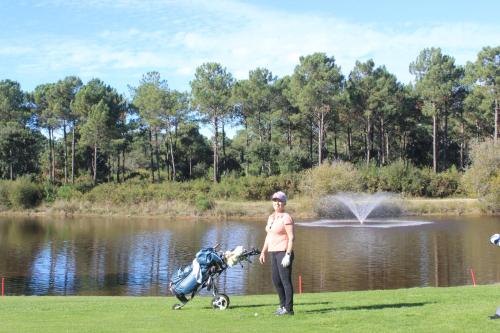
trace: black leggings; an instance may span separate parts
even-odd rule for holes
[[[290,265],[286,268],[282,266],[281,261],[285,255],[285,251],[281,251],[279,252],[270,252],[271,256],[272,268],[272,279],[274,286],[278,293],[280,302],[280,307],[284,307],[288,311],[293,311],[293,296],[292,273],[292,267],[294,256],[292,251]]]

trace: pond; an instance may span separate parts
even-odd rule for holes
[[[5,278],[5,294],[10,295],[169,295],[168,284],[175,269],[190,264],[199,248],[220,243],[224,251],[242,245],[247,248],[261,247],[265,236],[264,221],[247,222],[233,221],[167,221],[155,219],[81,218],[64,219],[0,217],[0,276]],[[296,225],[296,235],[294,273],[295,290],[298,291],[298,278],[300,274],[303,292],[340,291],[435,286],[451,286],[472,284],[471,269],[478,284],[500,283],[500,248],[490,244],[489,238],[491,234],[500,232],[500,217],[415,218],[434,223],[388,228],[351,227],[329,228]],[[270,264],[260,265],[256,257],[254,263],[230,268],[220,277],[218,284],[220,290],[228,294],[261,294],[274,292],[270,278]]]

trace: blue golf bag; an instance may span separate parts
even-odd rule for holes
[[[250,261],[249,257],[255,255],[260,254],[259,250],[254,249],[250,251],[246,251],[239,247],[240,251],[236,253],[229,251],[225,253],[219,253],[215,250],[218,246],[203,248],[195,254],[195,258],[191,264],[183,268],[179,268],[173,275],[169,287],[170,290],[182,304],[175,304],[172,308],[177,310],[182,308],[186,303],[194,297],[197,292],[204,288],[211,290],[213,295],[212,304],[213,308],[223,310],[227,308],[229,304],[229,297],[224,294],[219,294],[215,283],[215,279],[230,266],[243,261]]]

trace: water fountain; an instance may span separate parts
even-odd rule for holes
[[[330,195],[323,198],[319,201],[318,210],[321,219],[317,221],[300,223],[296,223],[301,226],[318,227],[367,227],[384,228],[421,225],[432,223],[425,221],[413,221],[397,219],[398,216],[402,215],[401,201],[394,193],[378,192],[373,194],[363,193],[339,193],[335,195]],[[376,217],[368,219],[370,215],[375,215]],[[352,219],[353,214],[356,219]]]
[[[331,198],[340,202],[347,206],[361,224],[364,224],[364,222],[373,210],[383,202],[387,200],[393,196],[391,194],[382,192],[377,193],[373,194],[359,193],[361,194],[353,193],[342,193],[332,196]]]

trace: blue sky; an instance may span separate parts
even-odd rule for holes
[[[137,86],[143,74],[151,70],[159,71],[172,89],[188,90],[196,67],[207,61],[220,62],[238,79],[247,78],[249,70],[264,66],[278,76],[291,75],[301,56],[322,51],[334,57],[346,76],[353,67],[356,60],[365,61],[371,57],[377,65],[384,65],[405,84],[412,79],[407,67],[424,47],[441,47],[444,53],[453,56],[459,65],[473,60],[483,46],[500,46],[500,1],[470,1],[428,0],[412,1],[298,1],[242,0],[238,1],[154,0],[0,0],[0,79],[11,79],[19,82],[23,90],[31,91],[39,84],[54,82],[69,75],[78,75],[85,82],[96,76],[128,97],[128,85]]]

